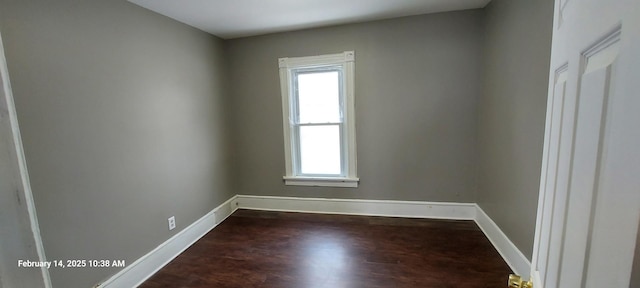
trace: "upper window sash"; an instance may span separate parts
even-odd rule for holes
[[[291,125],[310,124],[339,124],[344,122],[344,114],[345,104],[344,106],[346,91],[344,82],[344,65],[332,65],[330,66],[325,66],[310,68],[302,68],[292,69],[291,72],[292,81],[290,89],[292,94],[291,101],[293,101],[290,106],[291,120]],[[324,72],[337,72],[338,84],[338,102],[336,107],[337,117],[333,119],[335,121],[301,121],[300,112],[300,92],[298,79],[300,75],[305,75],[318,73],[322,73]]]

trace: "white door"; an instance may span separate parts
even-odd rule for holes
[[[608,288],[629,287],[640,214],[640,0],[556,0],[546,129],[537,223],[531,272],[535,288],[578,287]]]

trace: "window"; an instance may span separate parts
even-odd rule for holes
[[[285,58],[279,59],[283,112],[283,125],[284,131],[286,174],[284,178],[286,185],[353,187],[357,187],[359,180],[356,173],[356,161],[354,103],[354,51],[348,51],[337,54],[307,57]]]

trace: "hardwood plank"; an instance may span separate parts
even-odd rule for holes
[[[504,287],[508,274],[512,272],[478,227],[473,221],[420,219],[314,214],[244,210],[238,210],[232,215],[144,283],[142,288],[177,287],[276,287],[280,288],[403,287],[448,287],[487,288]]]

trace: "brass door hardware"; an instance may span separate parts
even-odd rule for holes
[[[519,275],[511,274],[508,279],[508,288],[533,288],[533,283],[530,281],[523,281],[523,280]]]

